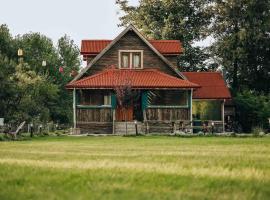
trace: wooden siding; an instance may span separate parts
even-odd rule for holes
[[[83,134],[112,134],[113,130],[113,123],[111,122],[77,122],[77,128],[80,128],[80,133]]]
[[[112,122],[112,109],[110,108],[92,108],[88,109],[82,108],[77,108],[76,111],[76,115],[77,123],[86,122]]]
[[[129,31],[104,55],[89,69],[87,73],[85,73],[83,77],[95,74],[113,65],[118,68],[118,59],[119,53],[118,55],[119,50],[143,50],[143,63],[144,69],[157,69],[168,74],[178,77],[178,76],[175,71],[174,71],[151,50],[134,32],[130,31]]]
[[[146,111],[146,119],[152,121],[154,120],[159,121],[167,121],[184,120],[189,120],[190,118],[190,112],[189,108],[147,108]]]
[[[178,66],[177,57],[178,56],[173,56],[175,55],[171,56],[164,56],[165,58],[171,62],[173,66]]]
[[[87,65],[97,56],[95,55],[87,55],[86,57]]]

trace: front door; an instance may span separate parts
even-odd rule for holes
[[[116,121],[133,121],[133,106],[128,107],[130,108],[125,109],[119,106],[117,106],[116,111]]]

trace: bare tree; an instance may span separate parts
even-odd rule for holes
[[[126,127],[126,135],[127,133],[127,115],[128,109],[132,106],[133,106],[134,101],[139,95],[138,96],[139,92],[136,90],[132,89],[132,79],[130,75],[130,70],[126,70],[114,69],[112,67],[114,82],[114,89],[117,101],[117,104],[120,108],[124,114],[124,116]]]

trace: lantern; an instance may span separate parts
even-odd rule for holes
[[[42,66],[45,67],[47,65],[45,60],[42,61]]]
[[[23,56],[23,50],[22,49],[18,49],[18,52],[17,53],[19,57]]]

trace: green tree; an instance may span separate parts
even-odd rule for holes
[[[180,0],[141,0],[138,6],[129,6],[127,0],[117,0],[116,3],[125,14],[119,18],[121,22],[120,26],[126,26],[131,23],[143,32],[144,35],[152,39],[173,39],[180,40],[183,44],[184,50],[184,54],[179,57],[179,66],[181,66],[183,70],[189,71],[204,70],[202,68],[205,60],[210,56],[201,48],[193,46],[194,42],[206,38],[206,29],[210,22],[211,15],[208,11],[208,0],[200,0],[202,1],[191,0],[186,1]]]
[[[73,73],[78,71],[81,63],[80,54],[79,48],[77,46],[72,39],[66,35],[65,35],[58,40],[57,51],[59,55],[59,61],[64,68],[64,69],[63,73],[57,73],[60,75],[58,83],[60,90],[59,94],[60,98],[58,98],[56,103],[57,103],[52,113],[52,117],[54,120],[58,120],[66,123],[71,121],[72,119],[72,95],[70,92],[65,89],[65,85],[72,80],[74,75]]]
[[[210,31],[216,41],[212,47],[212,50],[214,54],[221,58],[221,64],[224,66],[228,73],[228,79],[231,84],[234,91],[239,91],[245,89],[249,89],[269,93],[269,88],[270,76],[269,72],[270,68],[270,9],[270,0],[229,0],[225,1],[219,0],[214,0],[213,7],[213,23]]]
[[[9,58],[15,58],[17,53],[15,47],[13,40],[12,35],[11,35],[7,25],[6,24],[2,24],[1,26],[0,24],[0,52],[3,56],[7,56]]]
[[[15,72],[16,64],[17,63],[5,56],[0,53],[0,117],[5,117],[5,120],[8,121],[12,118],[12,113],[14,109],[14,106],[16,106],[16,101],[18,97],[17,94],[16,82],[10,78]]]
[[[241,125],[243,129],[244,132],[249,132],[255,127],[259,127],[267,129],[269,125],[268,119],[270,115],[270,95],[263,95],[253,91],[243,91],[242,93],[238,93],[235,98],[235,103],[237,110],[237,119]]]
[[[72,79],[71,72],[78,71],[81,62],[79,49],[69,37],[65,36],[59,39],[57,46],[54,46],[51,39],[39,33],[29,33],[13,38],[6,25],[1,25],[0,28],[0,117],[4,117],[6,122],[9,122],[25,120],[29,121],[36,120],[44,122],[51,120],[63,123],[70,123],[72,114],[72,97],[65,88],[65,85]],[[18,60],[17,51],[20,47],[23,51],[23,59]],[[42,66],[42,61],[46,61],[46,66]],[[60,67],[64,68],[63,72],[58,71]]]

